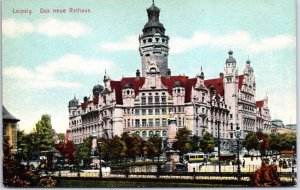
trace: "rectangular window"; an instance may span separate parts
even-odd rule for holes
[[[169,108],[169,113],[173,112],[173,108]]]
[[[159,104],[159,96],[155,96],[155,104]]]
[[[146,109],[142,109],[142,115],[146,115]]]
[[[135,119],[135,127],[139,127],[140,125],[140,120],[139,119]]]
[[[160,126],[160,119],[158,118],[156,119],[155,120],[155,126],[158,126],[156,127]]]
[[[142,119],[142,125],[144,128],[147,124],[147,120],[146,119]]]
[[[162,126],[165,127],[167,126],[166,118],[162,118]]]
[[[163,96],[162,99],[162,103],[165,104],[166,102],[166,96]]]
[[[181,126],[181,118],[179,118],[178,121],[178,126]]]
[[[155,115],[160,115],[160,110],[159,109],[155,109]]]
[[[153,109],[148,109],[148,115],[153,115]]]
[[[154,97],[150,96],[148,98],[148,104],[153,104],[153,98]]]
[[[149,126],[152,127],[153,125],[153,119],[149,119],[148,122],[149,120]]]
[[[162,110],[162,115],[166,115],[166,109],[164,107]]]
[[[146,105],[146,97],[142,97],[141,99],[142,101],[142,105]]]
[[[230,114],[230,119],[232,119],[232,114]]]

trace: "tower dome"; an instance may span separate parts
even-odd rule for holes
[[[93,95],[97,96],[103,91],[104,87],[101,85],[98,84],[94,86],[93,89]]]
[[[228,63],[236,63],[236,61],[233,57],[233,51],[231,50],[229,50],[228,55],[229,53],[229,57],[226,61],[226,65]]]
[[[75,95],[73,99],[69,101],[69,107],[76,106],[80,103],[79,102],[76,98]]]

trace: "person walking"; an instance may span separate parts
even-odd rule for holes
[[[242,167],[244,168],[245,166],[245,160],[243,159]]]

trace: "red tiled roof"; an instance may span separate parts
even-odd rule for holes
[[[238,75],[238,83],[239,81],[238,86],[239,91],[240,90],[242,86],[244,77],[244,75],[240,75],[239,77]]]
[[[122,90],[126,84],[130,83],[133,87],[134,88],[135,96],[137,96],[139,92],[139,89],[143,86],[145,82],[145,78],[144,77],[140,77],[138,80],[136,77],[130,77],[126,78],[122,78],[121,81],[110,81],[111,87],[111,89],[115,91],[116,99],[116,103],[119,104],[123,104],[122,94]]]
[[[224,89],[223,82],[223,78],[216,78],[214,79],[205,80],[204,83],[204,84],[207,88],[214,87],[217,93],[218,94],[222,96],[224,96]]]
[[[81,103],[81,107],[82,109],[86,109],[88,104],[86,103]]]
[[[197,79],[196,78],[192,78],[190,79],[186,76],[172,76],[168,77],[161,77],[161,81],[164,86],[168,88],[168,93],[172,95],[174,83],[178,81],[182,83],[184,88],[185,88],[185,102],[190,102],[191,100],[191,95],[192,87],[194,87],[197,81]]]
[[[220,96],[224,96],[224,90],[223,79],[225,78],[217,78],[213,79],[209,79],[204,81],[204,83],[207,88],[214,87],[216,90],[217,94],[222,95]],[[244,75],[239,75],[238,78],[238,89],[240,90],[242,86],[244,77]]]
[[[260,107],[259,108],[263,107],[264,103],[264,100],[259,100],[261,101],[256,101],[256,107]]]
[[[99,100],[99,97],[97,96],[93,98],[93,103],[94,105],[98,104]]]

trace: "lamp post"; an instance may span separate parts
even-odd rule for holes
[[[235,133],[234,131],[235,135],[235,136],[237,140],[237,162],[238,166],[237,167],[238,176],[237,178],[239,182],[240,180],[240,175],[241,171],[240,168],[239,153],[240,152],[239,148],[240,140],[241,132],[239,126],[238,128],[238,124]]]
[[[295,156],[295,146],[292,146],[293,155],[292,166],[292,183],[295,184],[295,178],[294,180],[295,174],[294,168]]]
[[[221,145],[220,138],[220,119],[216,119],[218,120],[216,121],[218,130],[217,129],[218,133],[218,143],[217,141],[218,145],[218,159],[219,173],[221,173],[221,167],[220,152],[220,143]]]
[[[99,159],[100,163],[99,168],[99,176],[102,180],[102,163],[101,158],[102,160],[101,155],[101,146],[102,142],[100,141],[98,141],[98,145],[99,155]]]

